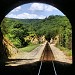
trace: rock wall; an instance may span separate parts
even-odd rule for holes
[[[6,38],[4,36],[3,42],[3,46],[4,44],[5,48],[8,58],[11,57],[12,57],[18,53],[18,49]]]
[[[1,27],[0,30],[0,64],[2,65],[7,59],[7,55],[3,45],[3,35],[1,31]]]
[[[27,36],[26,38],[25,36],[25,41],[29,41],[28,40],[32,43],[35,44],[42,43],[46,41],[45,38],[45,36],[38,37],[36,36]]]

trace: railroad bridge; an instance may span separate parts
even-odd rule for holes
[[[75,15],[74,11],[75,7],[74,9],[75,5],[74,6],[75,1],[73,0],[7,0],[9,1],[4,0],[0,0],[0,24],[1,22],[5,16],[7,14],[13,9],[18,6],[22,4],[24,4],[32,2],[37,2],[46,3],[51,5],[57,8],[66,15],[70,22],[70,24],[71,22],[73,33],[75,29],[74,25],[75,23],[74,18],[75,20]],[[13,74],[16,72],[20,74],[24,72],[25,74],[30,75],[37,75],[40,63],[41,62],[37,62],[32,65],[33,64],[19,66],[17,67],[5,67],[1,64],[3,64],[3,62],[0,62],[0,67],[1,65],[0,70],[1,74],[2,73],[6,72],[8,75],[9,74],[11,73],[7,73],[7,72],[11,72]],[[64,66],[63,67],[62,63],[60,64],[59,62],[55,62],[57,69],[58,75],[75,75],[71,73],[73,73],[73,68],[75,68],[75,66],[73,66],[75,63],[75,47],[74,46],[75,40],[73,35],[73,42],[72,46],[73,46],[72,54],[72,58],[73,64],[72,65],[68,65],[68,64]],[[3,35],[1,31],[1,27],[0,30],[0,61],[3,59],[5,59],[5,53],[4,48],[2,43],[3,41]],[[42,70],[42,74],[40,74],[40,75],[44,74],[42,75],[47,75],[51,72],[47,71],[46,70],[46,73],[43,72],[47,69],[48,69],[50,68],[46,66],[51,66],[50,63],[51,62],[43,62],[44,66],[43,68],[46,68]],[[74,36],[74,33],[73,34]]]

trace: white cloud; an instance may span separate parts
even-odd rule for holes
[[[14,14],[9,14],[5,16],[11,18],[12,18],[25,19],[44,19],[46,17],[42,15],[32,14],[27,13],[23,13],[21,14],[16,15]]]
[[[49,11],[58,10],[58,9],[54,7],[49,5],[45,5],[44,7],[45,11]]]
[[[38,3],[34,3],[30,6],[29,10],[35,11],[38,10],[49,11],[58,10],[54,7],[46,4]]]
[[[20,10],[21,8],[21,6],[17,7],[10,12],[15,12]]]
[[[37,3],[32,3],[31,7],[28,9],[33,11],[38,10],[43,10],[43,4]]]

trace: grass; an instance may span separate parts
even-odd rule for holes
[[[61,50],[68,56],[72,56],[72,50],[70,50],[66,48],[60,46],[56,46]]]
[[[37,45],[32,44],[25,47],[19,49],[23,51],[29,52],[33,50],[41,44],[35,44]]]

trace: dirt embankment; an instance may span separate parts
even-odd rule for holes
[[[50,44],[51,49],[55,58],[55,61],[65,62],[68,63],[72,63],[72,58],[70,59],[69,60],[68,56],[65,55],[64,52],[59,49],[60,48],[55,47],[55,44]]]
[[[3,42],[3,44],[5,48],[8,58],[12,57],[18,53],[18,49],[9,41],[11,40],[8,40],[8,39],[4,37]]]

